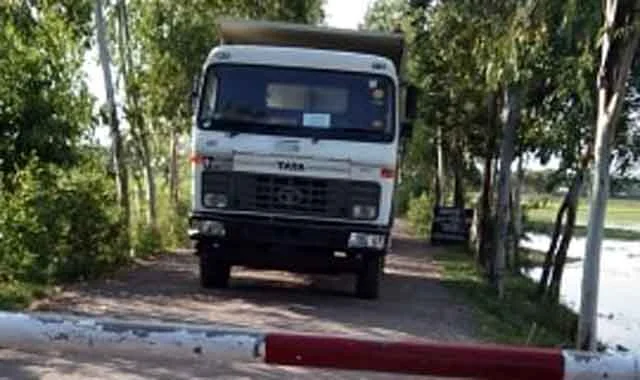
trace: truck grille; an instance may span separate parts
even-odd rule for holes
[[[278,214],[304,216],[317,216],[331,218],[349,218],[351,205],[355,203],[362,204],[378,205],[380,196],[380,187],[377,183],[357,181],[263,174],[239,172],[204,172],[203,177],[203,194],[208,192],[219,191],[221,187],[229,186],[229,209],[244,211],[252,211]]]

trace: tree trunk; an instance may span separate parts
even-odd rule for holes
[[[606,121],[598,120],[598,132],[596,138],[596,151],[592,197],[590,201],[588,227],[583,275],[579,335],[579,348],[583,350],[595,350],[597,335],[596,331],[598,290],[599,280],[600,252],[604,227],[604,221],[609,190],[609,166],[610,162],[609,155],[610,150],[606,142],[610,131]]]
[[[492,181],[493,184],[491,198],[492,205],[494,209],[497,209],[498,201],[499,188],[498,188],[500,172],[500,164],[499,157],[494,156],[493,165],[494,169],[493,173],[494,177]]]
[[[498,202],[496,216],[496,228],[497,238],[493,251],[495,258],[491,281],[500,299],[504,294],[504,286],[503,279],[505,264],[505,245],[508,241],[509,185],[511,173],[511,165],[514,156],[517,132],[519,127],[520,120],[521,98],[521,87],[518,85],[509,85],[505,91],[505,104],[503,136],[501,147],[500,164],[500,171],[498,185]]]
[[[580,319],[578,331],[578,349],[595,351],[597,340],[597,312],[600,257],[607,200],[609,193],[609,171],[612,140],[615,135],[615,127],[618,121],[621,107],[625,97],[627,80],[632,62],[637,50],[640,31],[637,25],[639,17],[637,10],[640,6],[640,0],[631,1],[605,0],[603,4],[604,8],[604,26],[601,41],[601,61],[597,79],[598,97],[598,111],[595,147],[595,164],[593,169],[592,194],[590,202],[589,215],[581,298]],[[628,28],[625,34],[619,32],[624,28]]]
[[[496,92],[489,92],[487,102],[487,128],[488,132],[486,140],[482,190],[480,200],[479,214],[477,218],[478,224],[476,228],[478,240],[476,254],[476,263],[488,273],[491,269],[488,252],[491,240],[493,237],[489,231],[490,227],[491,213],[493,176],[492,171],[492,164],[496,141],[496,133],[495,135],[498,104],[498,97]]]
[[[443,144],[442,129],[439,125],[437,128],[436,147],[436,158],[437,172],[436,174],[435,205],[440,207],[443,203],[445,182],[444,177],[444,163]]]
[[[136,207],[138,224],[140,223],[139,221],[145,218],[144,206],[145,200],[145,196],[143,179],[141,173],[137,170],[133,170],[133,177],[135,184],[135,191]]]
[[[138,89],[133,86],[131,79],[131,75],[133,75],[133,63],[130,46],[130,40],[128,24],[128,14],[125,0],[118,0],[118,25],[121,59],[121,65],[128,99],[130,102],[130,108],[127,116],[131,126],[131,132],[142,163],[145,180],[148,204],[147,209],[147,220],[153,231],[157,233],[156,192],[155,178],[151,161],[151,150],[149,144],[149,137],[140,105],[139,93]]]
[[[454,206],[457,208],[464,209],[465,207],[464,185],[463,180],[462,169],[458,164],[454,169]]]
[[[113,160],[116,176],[117,195],[122,215],[122,222],[127,232],[128,237],[130,222],[130,209],[129,194],[128,171],[124,161],[123,139],[120,131],[115,98],[115,94],[110,66],[111,61],[106,34],[106,29],[103,11],[102,0],[96,0],[95,5],[95,13],[97,37],[100,60],[102,68],[105,86],[108,111],[108,116],[110,127],[110,133],[112,144]]]
[[[513,261],[513,265],[514,273],[519,273],[521,263],[519,251],[519,243],[523,232],[522,200],[522,188],[524,180],[523,154],[521,154],[518,160],[517,171],[513,187],[513,202],[512,213],[513,235],[512,243]]]
[[[540,281],[538,285],[537,294],[539,298],[544,298],[545,296],[554,293],[551,290],[555,280],[558,291],[559,288],[567,252],[574,230],[577,207],[584,182],[584,174],[587,168],[589,161],[590,149],[587,147],[587,153],[581,160],[581,166],[564,198],[561,206],[558,212],[553,232],[551,244],[546,256]],[[566,214],[567,219],[563,226],[562,220]],[[553,270],[553,277],[549,284],[549,277]],[[558,257],[563,254],[565,257]]]
[[[145,159],[143,163],[144,165],[145,182],[147,187],[146,191],[147,191],[148,208],[147,209],[147,218],[148,222],[151,227],[153,232],[156,233],[158,232],[157,216],[156,209],[157,202],[156,193],[156,188],[154,172],[149,159]]]
[[[481,203],[479,211],[480,214],[478,218],[479,222],[479,227],[477,228],[478,234],[477,264],[486,270],[489,269],[488,256],[488,247],[491,237],[488,231],[491,213],[491,202],[490,202],[492,182],[492,160],[491,155],[485,158],[483,177],[483,184],[481,196]]]
[[[128,16],[128,12],[126,0],[117,0],[118,30],[118,35],[120,42],[121,64],[127,87],[131,86],[129,74],[131,74],[134,69],[133,59],[132,57],[130,45],[130,38]],[[138,100],[137,95],[134,100]]]
[[[179,187],[178,168],[177,146],[178,144],[178,134],[175,128],[173,128],[171,133],[170,154],[170,176],[169,180],[170,188],[170,199],[171,203],[175,208],[178,202]]]
[[[464,166],[464,159],[460,140],[458,135],[454,144],[455,144],[453,161],[454,163],[453,172],[454,170],[454,206],[458,208],[465,209],[464,182],[463,174]]]
[[[540,299],[543,297],[546,291],[549,280],[549,275],[550,275],[561,231],[563,219],[567,209],[568,208],[570,192],[567,192],[557,213],[551,240],[549,248],[546,253],[542,271],[541,278],[538,284],[537,295]]]
[[[572,205],[568,208],[566,226],[565,225],[563,236],[555,258],[553,272],[548,292],[548,298],[552,301],[557,302],[559,298],[559,294],[562,280],[563,273],[569,246],[572,239],[575,226],[576,214],[576,207]]]
[[[513,220],[512,216],[513,210],[513,197],[511,189],[511,184],[509,184],[510,190],[508,196],[508,209],[506,217],[507,217],[507,238],[504,243],[505,255],[505,265],[507,269],[512,270],[513,268],[513,262],[512,258],[513,252],[512,248],[513,234]]]
[[[140,155],[145,185],[147,205],[146,209],[147,215],[147,222],[154,234],[155,233],[159,233],[158,229],[156,207],[157,203],[155,175],[151,162],[151,153],[146,136],[140,134],[140,131],[135,130],[139,129],[132,126],[132,132],[136,131],[134,137],[137,143],[135,144]],[[139,122],[140,120],[135,121]]]
[[[583,183],[584,174],[584,170],[583,169],[577,174],[572,187],[571,197],[568,201],[566,224],[563,229],[563,235],[557,252],[555,256],[555,261],[551,281],[549,285],[548,298],[553,301],[558,301],[563,273],[569,246],[573,237],[575,227],[577,208]]]

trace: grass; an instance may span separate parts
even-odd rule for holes
[[[563,305],[540,303],[534,299],[536,283],[522,275],[509,275],[505,281],[505,297],[500,301],[494,291],[476,269],[473,258],[461,250],[442,250],[435,253],[435,259],[443,269],[443,284],[464,301],[472,307],[475,319],[479,327],[479,338],[486,341],[506,344],[542,346],[549,347],[572,346],[577,317],[572,311]],[[531,334],[534,323],[535,328]]]
[[[604,237],[608,239],[631,240],[640,240],[640,200],[626,199],[609,199],[607,208],[606,223],[609,227],[605,228]],[[557,211],[561,202],[561,197],[552,197],[550,201],[542,207],[528,210],[527,213],[528,221],[527,225],[531,231],[551,234]],[[586,226],[588,218],[588,206],[586,198],[582,198],[579,203],[577,214],[577,223],[574,234],[576,237],[586,236],[587,231]],[[620,226],[630,226],[627,228]]]
[[[607,239],[633,241],[640,240],[640,230],[635,230],[609,227],[604,229],[604,238]],[[536,219],[531,218],[526,222],[527,231],[536,232],[550,235],[553,233],[554,221]],[[587,227],[584,225],[576,225],[574,229],[574,237],[583,237],[587,235]],[[554,216],[551,218],[555,218],[555,214]]]

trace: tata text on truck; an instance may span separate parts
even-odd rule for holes
[[[355,290],[360,298],[377,298],[393,221],[393,199],[401,137],[408,133],[415,97],[413,88],[403,85],[399,77],[404,45],[402,35],[340,30],[294,24],[224,20],[218,22],[222,43],[210,52],[194,91],[194,121],[192,135],[192,209],[189,232],[199,258],[201,284],[206,288],[228,286],[232,266],[320,273],[352,273],[356,275]]]

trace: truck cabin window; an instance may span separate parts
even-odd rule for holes
[[[239,65],[217,65],[208,71],[200,109],[198,123],[201,128],[206,129],[303,137],[386,142],[392,141],[394,132],[393,85],[390,79],[381,75],[302,69]]]

